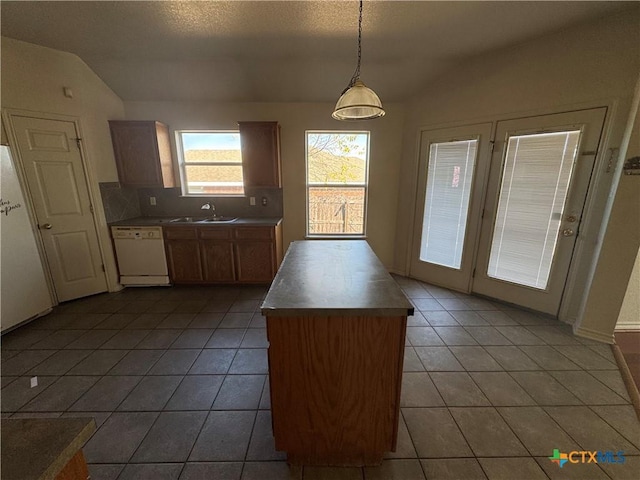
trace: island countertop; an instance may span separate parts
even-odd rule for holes
[[[53,480],[57,476],[91,436],[96,428],[94,418],[49,418],[45,419],[1,419],[2,463],[2,480]]]
[[[413,315],[414,308],[393,279],[389,274],[365,240],[307,240],[292,242],[286,254],[279,270],[261,307],[262,314],[274,316],[319,315],[327,316],[331,315],[404,316]]]

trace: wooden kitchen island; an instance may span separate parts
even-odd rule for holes
[[[89,478],[89,474],[82,450],[83,446],[96,430],[94,418],[42,418],[2,419],[0,424],[1,434],[1,480],[85,480]]]
[[[286,451],[289,464],[349,466],[375,465],[381,462],[385,451],[395,451],[397,436],[404,347],[407,316],[413,314],[413,307],[364,240],[346,240],[334,241],[313,240],[292,242],[260,310],[266,316],[272,416],[276,449]]]

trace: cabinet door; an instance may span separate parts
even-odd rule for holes
[[[278,122],[238,122],[241,139],[241,145],[244,182],[245,187],[281,187],[280,160],[279,127]]]
[[[117,168],[120,181],[124,185],[136,187],[172,187],[174,184],[168,128],[159,122],[147,121],[110,121],[109,123]]]
[[[233,245],[230,241],[208,240],[201,240],[200,243],[203,261],[204,279],[207,282],[235,282],[235,277],[233,254]]]
[[[176,240],[165,240],[167,256],[170,278],[173,283],[191,283],[202,282],[204,278],[202,268],[201,253],[200,255],[199,241],[194,239],[178,239]]]
[[[270,283],[275,275],[275,249],[272,241],[258,241],[237,241],[235,246],[236,250],[237,270],[237,280],[240,282],[257,283]]]

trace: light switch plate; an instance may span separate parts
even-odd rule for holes
[[[156,204],[156,197],[152,196],[150,196],[149,199],[150,205],[155,206]]]
[[[251,206],[255,206],[256,204],[256,198],[252,196],[251,198],[250,196],[250,204]]]

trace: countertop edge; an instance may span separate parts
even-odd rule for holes
[[[73,458],[76,453],[82,449],[85,444],[96,430],[95,420],[92,418],[76,436],[72,442],[62,451],[58,457],[43,474],[40,478],[40,480],[55,480],[57,476],[64,468],[69,461]]]
[[[2,480],[54,480],[66,466],[71,459],[80,451],[96,430],[96,424],[94,419],[90,417],[70,417],[66,418],[26,418],[14,419],[10,418],[2,419]]]
[[[266,307],[261,309],[262,315],[266,317],[297,317],[320,316],[334,316],[353,317],[357,316],[384,317],[410,316],[414,315],[414,308],[318,308],[270,308]]]
[[[164,227],[168,226],[175,227],[217,227],[252,226],[277,226],[283,222],[283,217],[238,217],[238,219],[232,222],[218,222],[202,223],[197,221],[191,222],[172,222],[167,220],[175,218],[177,216],[167,216],[165,217],[138,217],[110,222],[106,222],[108,227],[116,227],[120,226],[127,227]]]

